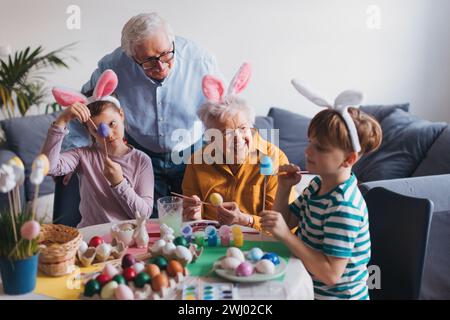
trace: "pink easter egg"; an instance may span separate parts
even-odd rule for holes
[[[245,277],[250,276],[253,274],[254,268],[252,264],[246,261],[244,262],[242,262],[236,269],[236,275],[239,276],[243,276]]]
[[[40,224],[36,221],[26,221],[22,226],[20,231],[21,233],[22,238],[26,239],[27,240],[32,240],[38,237],[40,232]]]
[[[134,296],[133,292],[127,285],[121,284],[115,289],[115,296],[117,300],[134,300]]]
[[[119,274],[119,272],[114,266],[110,264],[106,264],[104,268],[102,273],[106,275],[110,278],[112,279],[115,275]]]

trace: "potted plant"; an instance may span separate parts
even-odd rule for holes
[[[61,48],[46,54],[43,53],[44,49],[40,46],[34,49],[28,47],[23,50],[14,53],[3,59],[0,59],[0,108],[5,118],[11,118],[15,116],[17,108],[22,117],[23,117],[32,105],[40,105],[44,103],[47,92],[43,70],[49,67],[56,68],[68,68],[63,54],[75,44],[70,44]],[[46,111],[51,107],[54,111],[57,106],[53,104],[47,104]]]
[[[19,186],[24,182],[24,167],[22,162],[18,157],[14,157],[4,164],[0,165],[0,192],[7,193],[10,205],[9,212],[0,212],[0,272],[2,280],[4,292],[11,295],[24,294],[33,291],[35,287],[38,267],[38,259],[39,251],[38,242],[40,231],[40,223],[35,219],[36,201],[36,196],[32,203],[31,209],[23,211],[19,210],[20,206]],[[39,187],[48,171],[49,165],[48,158],[44,155],[40,155],[34,160],[32,173],[30,177],[31,182],[36,186],[36,190],[35,194],[38,194]]]

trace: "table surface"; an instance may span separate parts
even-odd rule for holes
[[[267,300],[282,299],[307,300],[314,299],[312,279],[302,263],[298,258],[291,256],[288,262],[285,276],[283,281],[274,280],[261,283],[249,284],[237,284],[239,299],[246,300]],[[113,223],[90,226],[79,230],[83,236],[85,242],[95,235],[99,235],[108,234]],[[18,300],[25,299],[45,300],[54,298],[34,293],[22,295],[9,296],[4,294],[1,282],[0,284],[0,300],[5,299],[14,299]],[[276,241],[272,238],[264,235],[244,233],[245,240],[254,241]],[[208,282],[224,282],[224,280],[214,277],[195,277]],[[154,218],[149,221],[157,221]]]

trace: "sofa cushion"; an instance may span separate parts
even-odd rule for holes
[[[273,118],[274,125],[274,129],[279,129],[279,146],[282,151],[284,151],[290,162],[298,165],[302,168],[305,168],[305,160],[304,151],[308,144],[307,131],[311,119],[295,113],[279,108],[270,108],[268,115]]]
[[[388,115],[384,117],[380,124],[383,131],[383,141],[380,149],[375,152],[362,157],[362,158],[354,167],[355,173],[360,181],[371,181],[400,178],[411,176],[427,153],[431,146],[447,125],[446,123],[433,123],[419,118],[408,113],[401,109],[396,109]]]
[[[257,116],[255,120],[255,126],[258,130],[260,134],[263,138],[267,140],[270,135],[269,130],[273,129],[274,122],[272,118],[268,116],[262,117],[264,116]]]
[[[409,102],[404,104],[382,105],[364,105],[360,107],[361,110],[373,116],[377,119],[378,122],[381,122],[385,117],[389,115],[393,112],[398,109],[400,109],[406,112],[409,112]]]
[[[413,176],[423,176],[445,174],[450,174],[450,126],[447,126],[443,132],[439,136],[433,144],[429,150],[427,154],[413,174]]]
[[[35,186],[31,184],[28,177],[31,173],[31,166],[34,159],[39,154],[48,130],[51,124],[56,118],[57,114],[29,116],[24,117],[9,119],[1,121],[1,126],[5,134],[8,148],[18,155],[24,163],[26,176],[25,185],[25,192],[28,200],[33,199]],[[41,195],[46,195],[54,192],[54,183],[52,177],[46,177],[40,186],[39,193]]]

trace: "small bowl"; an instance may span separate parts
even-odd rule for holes
[[[123,242],[125,246],[131,247],[134,243],[133,235],[136,228],[136,224],[129,222],[120,222],[122,223],[117,223],[112,226],[111,229],[111,234],[112,238],[117,240],[119,242]]]

